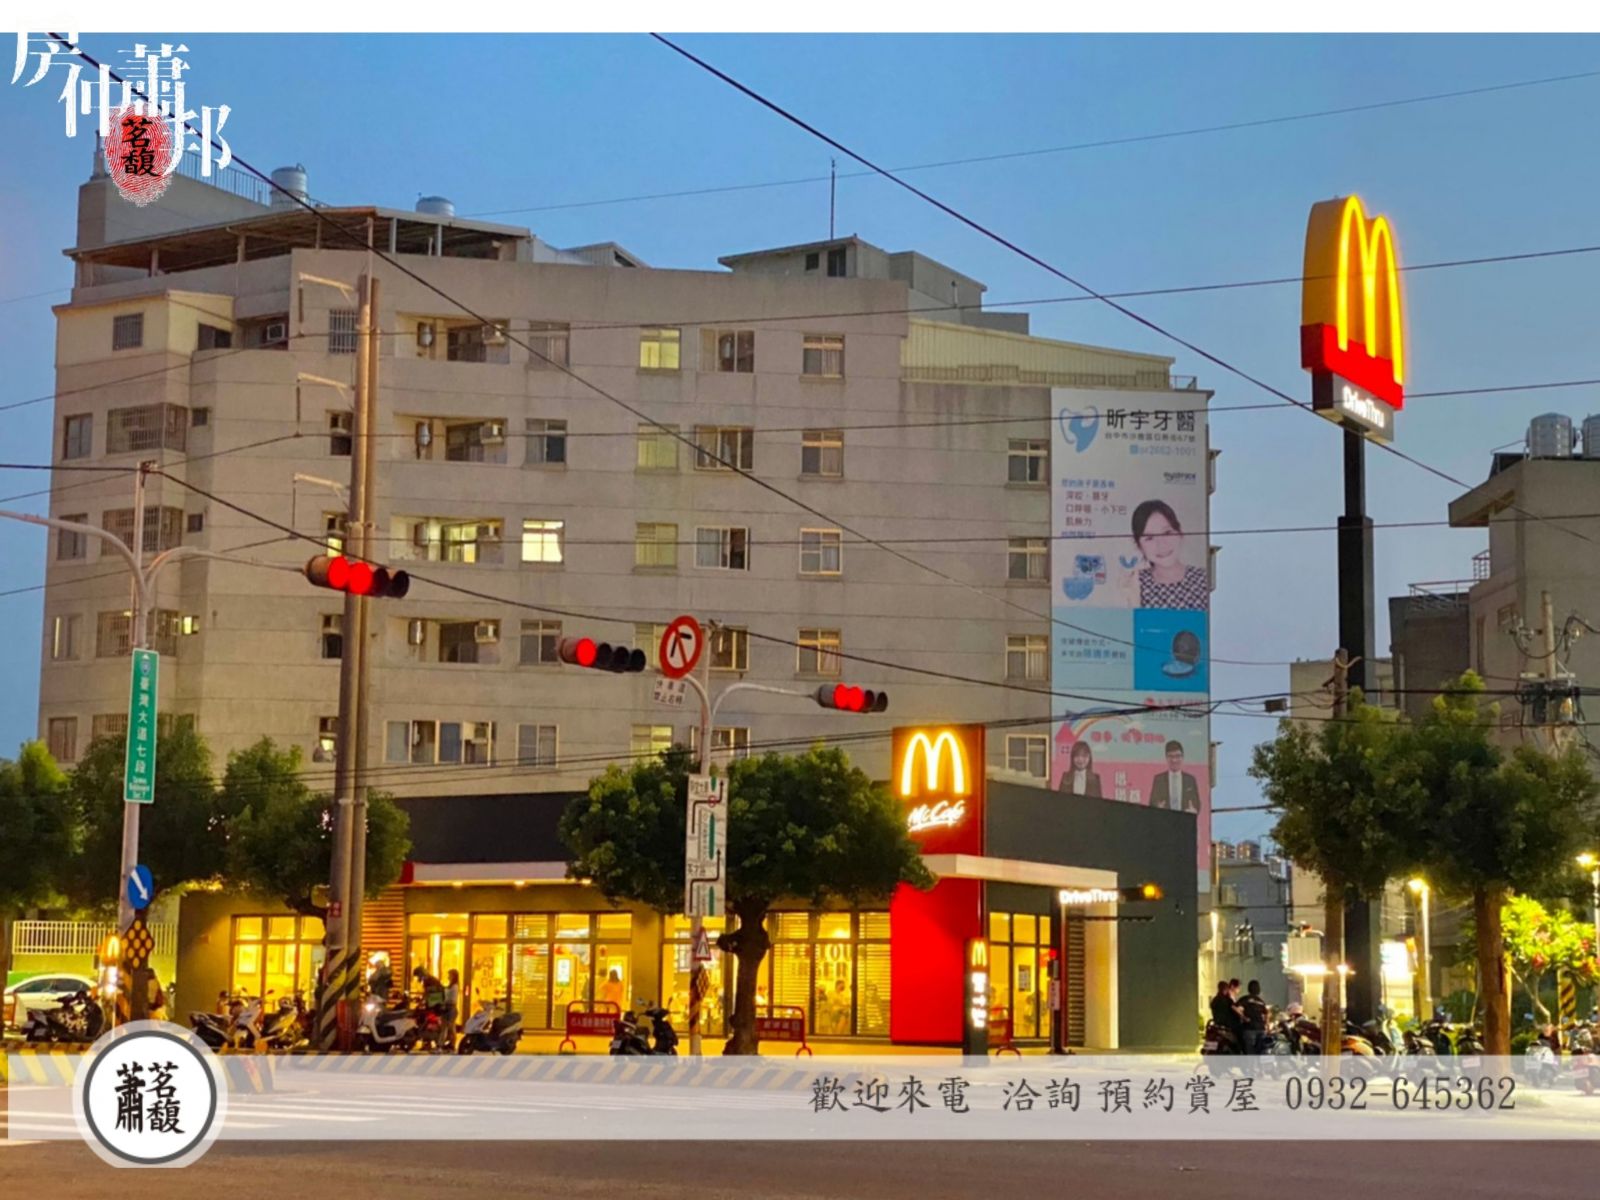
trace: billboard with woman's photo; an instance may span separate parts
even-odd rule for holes
[[[1210,593],[1207,392],[1053,389],[1051,480],[1052,524],[1052,688],[1056,695],[1050,783],[1058,791],[1194,812],[1198,822],[1197,866],[1206,889],[1210,841],[1209,622]]]

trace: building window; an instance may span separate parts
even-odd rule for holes
[[[820,253],[815,251],[805,253],[804,260],[804,271],[809,272],[818,270],[820,265]]]
[[[98,614],[96,653],[97,657],[114,657],[129,654],[132,646],[131,635],[132,613],[128,611],[118,612],[102,612]]]
[[[190,417],[191,427],[208,427],[211,411],[209,407],[202,406],[190,409]]]
[[[143,553],[149,554],[171,549],[181,544],[185,522],[185,512],[179,507],[147,507],[144,512]],[[134,542],[134,508],[105,510],[101,526],[120,540],[131,550]]]
[[[843,476],[844,435],[842,430],[807,430],[803,432],[801,474],[806,477],[827,478],[839,478]]]
[[[496,520],[458,520],[436,517],[421,518],[397,515],[392,520],[389,552],[392,558],[404,561],[428,561],[475,565],[500,564],[503,560],[503,522]]]
[[[797,673],[804,675],[835,677],[841,675],[841,636],[839,630],[829,629],[801,628],[797,634]]]
[[[564,520],[524,519],[522,523],[522,562],[527,563],[560,564],[563,560]]]
[[[630,755],[633,759],[638,760],[663,754],[670,750],[674,743],[674,731],[671,725],[644,725],[636,724],[631,727],[630,748]]]
[[[651,569],[677,569],[678,526],[671,523],[636,523],[635,562],[636,567]]]
[[[204,526],[204,512],[186,514],[185,521],[185,534],[203,532]]]
[[[1008,482],[1013,484],[1034,485],[1045,485],[1048,481],[1048,441],[1040,439],[1010,439],[1008,451]]]
[[[711,746],[712,758],[720,756],[725,760],[735,758],[748,758],[750,754],[750,727],[717,727],[712,729]],[[697,729],[691,732],[697,733]]]
[[[496,620],[440,622],[438,626],[438,661],[445,663],[494,665],[499,662],[498,646],[500,635],[500,622]]]
[[[328,552],[334,555],[342,554],[346,519],[346,513],[324,512],[323,517],[323,533]]]
[[[566,323],[542,321],[530,321],[527,337],[527,343],[530,349],[530,366],[534,369],[557,369],[569,366],[570,326]]]
[[[842,532],[836,529],[801,529],[799,570],[802,575],[838,576],[842,573]]]
[[[333,456],[351,456],[353,440],[352,429],[353,413],[346,411],[331,411],[327,413],[329,434],[329,446],[328,453]]]
[[[681,330],[676,328],[647,328],[640,331],[639,365],[641,369],[650,370],[675,371],[680,370]]]
[[[1008,579],[1014,581],[1046,581],[1048,572],[1048,538],[1009,538],[1008,543]]]
[[[343,646],[342,613],[324,613],[321,617],[320,648],[320,658],[325,659],[341,659],[343,655]]]
[[[518,724],[518,766],[537,768],[554,768],[558,763],[557,749],[558,731],[556,725]]]
[[[186,437],[189,424],[189,412],[183,406],[159,403],[134,407],[109,410],[107,414],[106,450],[108,454],[166,449],[181,451],[186,449]]]
[[[696,568],[708,569],[749,570],[748,538],[749,529],[737,527],[696,527]]]
[[[750,330],[708,330],[703,330],[703,370],[719,373],[754,373],[754,332]]]
[[[505,422],[496,420],[483,421],[476,420],[461,422],[437,422],[443,426],[444,439],[444,461],[455,462],[503,464],[507,461],[505,441]],[[432,459],[434,420],[417,421],[416,454],[419,459]]]
[[[494,763],[495,722],[422,720],[385,722],[385,762],[408,762],[421,765],[444,764],[488,765]]]
[[[567,440],[568,424],[566,420],[530,418],[525,421],[526,442],[525,466],[565,466],[567,462]]]
[[[203,322],[198,325],[197,342],[197,351],[203,351],[231,348],[233,344],[233,335],[231,330],[215,326]]]
[[[1006,678],[1011,679],[1037,681],[1046,679],[1048,674],[1047,663],[1048,639],[1046,635],[1008,635],[1006,642]]]
[[[328,312],[329,324],[328,352],[335,354],[355,354],[357,347],[357,311],[353,309],[333,309]]]
[[[1005,745],[1007,770],[1041,778],[1047,777],[1048,741],[1046,735],[1016,734],[1007,734]]]
[[[832,277],[844,277],[846,273],[847,251],[845,247],[835,247],[828,250],[827,269],[827,276]]]
[[[186,632],[185,621],[194,621],[194,630],[198,630],[198,617],[186,617],[173,610],[158,609],[152,613],[151,629],[149,646],[160,654],[169,656],[177,653],[178,638]]]
[[[143,312],[120,315],[113,318],[112,350],[116,351],[141,347],[143,339]]]
[[[734,672],[746,672],[749,668],[749,634],[747,629],[731,627],[717,627],[710,639],[711,669],[715,671]]]
[[[639,622],[634,625],[634,645],[644,652],[648,668],[653,670],[659,668],[659,647],[666,628],[666,624]]]
[[[52,621],[51,632],[51,660],[56,661],[66,661],[76,659],[79,655],[81,617],[77,614],[65,614],[55,616]]]
[[[536,620],[522,620],[520,630],[520,645],[519,662],[523,665],[553,665],[558,664],[562,625],[560,621]]]
[[[66,460],[79,459],[89,457],[92,452],[92,440],[93,418],[92,414],[67,415],[63,420],[63,429],[62,458]]]
[[[57,561],[81,560],[87,558],[87,541],[88,537],[86,533],[69,530],[57,530]],[[88,514],[84,513],[64,514],[60,519],[84,524],[88,523]]]
[[[753,428],[747,427],[697,426],[695,431],[696,453],[696,470],[737,470],[750,471],[753,467]]]
[[[318,717],[318,728],[314,758],[318,761],[331,761],[336,758],[338,739],[338,715],[325,716]]]
[[[676,425],[663,427],[647,424],[639,424],[637,431],[637,469],[645,471],[674,471],[678,470],[680,441]]]
[[[128,714],[124,712],[95,714],[91,720],[91,742],[98,741],[104,738],[114,738],[126,736],[128,726]]]
[[[77,721],[75,717],[53,717],[47,721],[47,747],[52,757],[59,762],[70,762],[76,760]]]
[[[509,364],[510,358],[504,322],[492,322],[487,324],[460,324],[445,328],[445,357],[446,361]],[[440,326],[439,322],[420,322],[418,326],[418,354],[423,357],[437,358],[437,333]],[[530,339],[530,344],[539,345],[538,341]]]
[[[1048,916],[1034,914],[993,912],[989,914],[990,975],[993,992],[992,1007],[1007,1009],[1016,1039],[1049,1036],[1048,979],[1048,954],[1051,944]]]
[[[270,996],[289,997],[301,992],[309,998],[315,992],[324,957],[324,925],[318,917],[310,916],[279,915],[240,915],[233,918],[229,983],[232,993],[258,997]]]
[[[802,376],[817,378],[842,378],[844,374],[845,341],[843,335],[829,335],[807,334],[803,336]]]

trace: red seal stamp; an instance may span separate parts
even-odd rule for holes
[[[142,207],[160,198],[169,185],[176,163],[176,156],[182,153],[181,143],[175,146],[171,126],[159,117],[130,106],[116,111],[111,116],[104,148],[108,172],[124,198]]]

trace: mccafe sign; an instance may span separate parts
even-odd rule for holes
[[[983,726],[900,727],[893,731],[893,790],[903,805],[908,834],[928,853],[982,853],[984,840],[985,754]]]

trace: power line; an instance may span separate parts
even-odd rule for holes
[[[988,155],[943,160],[890,168],[898,173],[989,163],[1167,140],[1285,124],[1593,78],[1600,72],[1590,71],[1513,82],[1263,118],[1104,139]],[[582,201],[484,211],[467,215],[477,217],[566,210],[654,200],[691,197],[829,182],[831,176],[821,175]],[[875,171],[839,173],[838,179],[872,177]]]
[[[762,106],[906,190],[967,227],[1093,297],[1142,326],[1270,394],[1313,414],[1312,406],[1293,397],[1230,362],[1110,298],[981,223],[881,167],[763,95],[657,33],[650,36]],[[1471,490],[1465,482],[1385,442],[1376,442],[1377,447],[1463,490]],[[1566,532],[1589,543],[1594,539],[1569,528]],[[1506,506],[1523,512],[1514,503]]]

